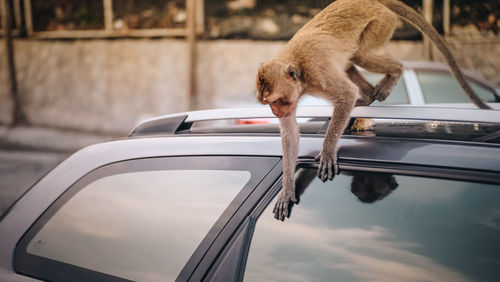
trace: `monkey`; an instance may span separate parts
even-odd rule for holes
[[[337,153],[337,143],[348,123],[351,112],[354,106],[369,105],[376,100],[381,101],[385,100],[402,75],[403,67],[401,63],[381,54],[381,49],[391,38],[395,28],[398,16],[413,25],[430,38],[443,54],[453,75],[472,102],[480,108],[490,108],[473,92],[443,39],[433,27],[420,14],[410,7],[397,0],[336,0],[320,12],[301,28],[294,35],[275,58],[259,67],[257,78],[257,99],[262,104],[270,106],[272,112],[280,121],[283,158],[283,168],[282,187],[274,211],[280,218],[288,215],[288,203],[296,203],[294,175],[298,151],[299,135],[296,117],[296,109],[299,99],[306,94],[326,99],[334,105],[332,117],[328,126],[321,151],[315,158],[319,163],[317,174],[322,181],[333,180],[334,175],[338,174]],[[383,78],[373,87],[358,71],[355,65],[372,72],[384,74]]]

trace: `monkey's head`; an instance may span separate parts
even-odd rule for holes
[[[396,181],[394,176],[390,174],[385,174],[365,172],[358,172],[353,174],[351,185],[351,192],[358,197],[361,202],[368,203],[372,203],[376,201],[384,199],[388,195],[399,186]]]
[[[270,63],[262,65],[259,69],[257,77],[257,98],[260,103],[270,105],[273,114],[280,118],[288,116],[295,110],[298,100],[303,93],[303,84],[299,68],[293,65],[289,64],[288,65],[277,62],[270,62]]]

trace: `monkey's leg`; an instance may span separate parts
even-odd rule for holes
[[[295,184],[294,175],[298,153],[299,135],[299,131],[296,119],[296,113],[294,110],[291,115],[280,119],[281,133],[283,153],[283,161],[282,163],[283,167],[282,188],[277,201],[273,210],[276,219],[280,220],[284,220],[284,218],[289,216],[289,205],[297,202],[295,194]]]
[[[357,100],[355,105],[358,106],[367,106],[374,102],[374,99],[373,94],[374,88],[359,72],[354,65],[353,65],[348,68],[346,72],[350,80],[356,84],[359,88],[361,97]]]
[[[359,90],[357,86],[348,79],[347,75],[344,72],[331,76],[336,78],[328,84],[333,86],[331,86],[327,89],[330,96],[329,98],[334,105],[334,111],[329,125],[326,134],[322,150],[316,159],[320,161],[318,172],[318,177],[323,181],[332,180],[335,174],[338,174],[337,153],[337,143],[349,121],[350,115],[355,103],[356,94]]]
[[[384,73],[385,75],[376,85],[373,92],[373,98],[379,101],[384,101],[390,93],[399,80],[402,74],[403,70],[402,64],[394,60],[384,56],[371,53],[357,52],[352,59],[353,62],[358,65],[369,71],[377,73]]]

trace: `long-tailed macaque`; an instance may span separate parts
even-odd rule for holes
[[[327,130],[322,150],[316,158],[319,160],[318,177],[324,181],[333,179],[334,175],[338,173],[337,158],[337,143],[348,122],[351,111],[355,105],[369,105],[375,100],[384,101],[398,81],[402,73],[402,64],[378,52],[390,39],[394,30],[398,16],[415,26],[431,39],[445,57],[453,74],[469,98],[480,108],[489,108],[470,88],[456,62],[441,36],[437,32],[421,15],[408,6],[396,0],[337,0],[323,10],[297,32],[275,59],[259,68],[257,79],[257,97],[260,103],[270,105],[272,111],[280,120],[283,151],[283,172],[282,189],[275,207],[275,213],[278,217],[287,216],[289,202],[296,202],[294,182],[294,174],[298,152],[299,134],[295,115],[297,103],[300,97],[306,93],[329,100],[335,105],[332,117]],[[354,65],[357,65],[369,71],[386,74],[374,87],[362,77]]]

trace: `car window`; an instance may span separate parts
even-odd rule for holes
[[[120,172],[121,168],[113,168],[113,174],[94,172],[95,175],[103,174],[84,184],[65,201],[28,240],[25,253],[35,259],[41,258],[66,264],[135,281],[174,281],[207,233],[235,197],[246,186],[254,186],[256,182],[252,167],[256,165],[255,161],[242,159],[238,167],[226,158],[205,158],[205,168],[195,161],[177,165],[180,169],[175,169],[177,160],[170,161],[170,169],[160,169],[156,167],[145,168],[147,160],[139,160],[134,165],[120,165],[128,171],[131,166],[140,170]],[[162,161],[154,158],[157,163]]]
[[[465,94],[454,77],[451,74],[443,72],[431,71],[416,70],[416,74],[420,84],[424,97],[426,103],[471,103],[470,99]],[[495,102],[495,97],[492,90],[484,87],[474,81],[468,80],[469,84],[482,100],[486,102]]]
[[[373,105],[385,104],[396,105],[405,104],[409,104],[409,100],[404,80],[405,79],[401,78],[393,89],[390,95],[386,99],[384,102],[375,101],[371,104]],[[380,74],[370,73],[363,73],[363,75],[372,85],[376,85],[384,76]]]
[[[291,217],[284,222],[279,222],[273,218],[272,210],[276,199],[272,200],[257,220],[249,251],[244,277],[244,281],[496,281],[500,273],[499,263],[500,259],[500,186],[494,185],[419,177],[362,172],[337,175],[333,181],[324,183],[315,177],[315,170],[310,170],[299,204],[292,209]]]

